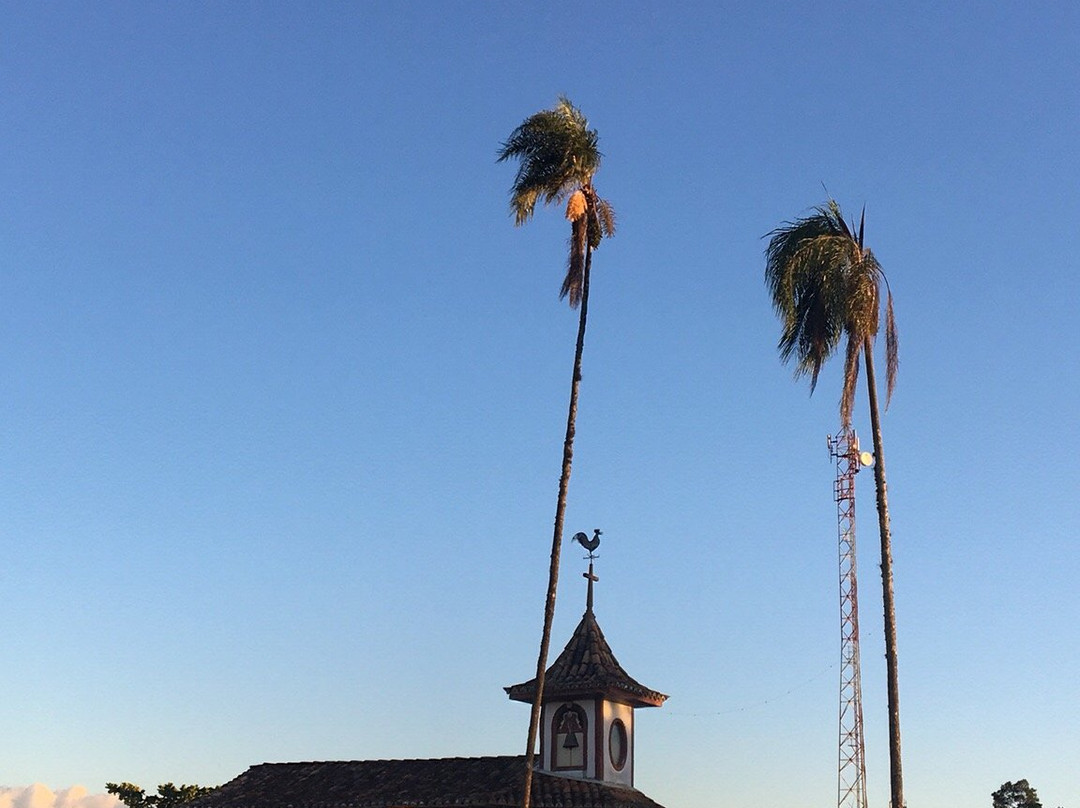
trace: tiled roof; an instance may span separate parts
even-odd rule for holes
[[[591,609],[587,609],[564,650],[546,672],[544,687],[545,697],[560,697],[569,698],[599,695],[627,701],[636,707],[659,706],[667,699],[666,695],[647,688],[629,676],[617,661],[600,628]],[[530,703],[535,695],[535,679],[505,688],[510,698]]]
[[[258,764],[193,804],[192,808],[510,808],[520,805],[525,756],[502,756],[497,757]],[[531,804],[537,808],[663,808],[640,792],[631,788],[534,772]]]

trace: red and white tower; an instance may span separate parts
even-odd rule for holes
[[[873,456],[868,453],[860,453],[856,433],[846,426],[836,437],[828,436],[829,455],[836,461],[835,497],[838,519],[841,656],[839,732],[838,808],[866,808],[867,804],[860,663],[855,525],[855,476],[861,466],[873,464]]]

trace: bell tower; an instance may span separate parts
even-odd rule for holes
[[[668,696],[646,688],[628,675],[615,658],[598,624],[593,611],[594,583],[600,579],[592,572],[600,535],[598,529],[592,538],[581,532],[572,537],[589,551],[588,559],[586,611],[564,650],[546,671],[540,725],[540,748],[536,770],[554,774],[633,787],[634,757],[634,709],[661,706]],[[537,684],[534,680],[505,688],[510,699],[532,704]]]

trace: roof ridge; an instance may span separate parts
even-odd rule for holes
[[[409,808],[492,808],[519,804],[523,755],[504,755],[377,761],[331,761],[257,764],[196,802],[191,808]],[[638,790],[614,784],[537,772],[533,782],[533,804],[539,808],[660,808],[656,803]]]

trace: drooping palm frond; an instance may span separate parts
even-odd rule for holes
[[[881,268],[873,254],[868,250],[860,254],[857,250],[851,258],[850,263],[844,270],[846,283],[845,304],[845,330],[863,337],[867,336],[874,337],[878,333],[880,304],[879,291],[881,276]]]
[[[886,408],[888,408],[895,386],[899,363],[898,354],[898,335],[893,307],[893,299],[890,289],[887,294],[886,315]]]
[[[848,261],[851,241],[837,233],[827,218],[813,217],[774,231],[767,252],[766,280],[771,292],[773,304],[782,322],[782,332],[778,346],[782,362],[796,360],[796,376],[810,375],[812,392],[815,387],[821,367],[836,349],[844,333],[845,318],[844,313],[845,287],[842,274],[824,271],[825,267]]]
[[[821,239],[839,235],[828,217],[820,210],[813,216],[787,223],[767,234],[769,241],[766,251],[766,282],[778,315],[783,319],[788,318],[793,302],[793,283],[807,265],[812,263],[822,248]],[[842,239],[833,243],[834,247],[847,248]]]
[[[537,201],[549,204],[564,197],[578,188],[587,184],[600,165],[601,155],[598,149],[598,135],[595,129],[589,129],[586,117],[567,99],[561,96],[555,107],[532,115],[516,128],[498,152],[498,162],[517,158],[520,163],[511,191],[511,207],[515,215],[516,224],[521,225],[533,215]]]
[[[568,268],[560,290],[560,299],[569,297],[569,303],[572,308],[576,308],[580,304],[585,264],[588,248],[588,213],[584,211],[573,220],[569,246]]]
[[[880,287],[884,274],[875,256],[863,246],[865,210],[856,229],[846,221],[838,204],[831,198],[808,216],[788,223],[768,233],[765,278],[774,308],[782,323],[782,331],[778,346],[780,357],[784,363],[795,360],[795,376],[810,375],[811,393],[815,388],[821,368],[837,349],[843,337],[847,337],[843,391],[840,404],[842,422],[849,423],[859,369],[858,353],[866,340],[873,341],[879,329]],[[892,374],[889,391],[895,379],[896,356],[895,327],[890,296],[886,311],[887,375]]]
[[[580,304],[585,262],[588,250],[597,248],[603,238],[613,236],[615,229],[615,213],[609,202],[598,197],[590,183],[572,194],[567,202],[566,217],[573,224],[569,244],[568,269],[560,291],[560,299],[569,298],[570,307],[575,308]]]
[[[596,197],[595,202],[595,212],[600,233],[602,238],[608,238],[614,235],[616,230],[616,218],[614,210],[610,203],[602,198]]]
[[[859,374],[860,354],[863,344],[857,339],[849,336],[846,347],[842,392],[840,402],[841,424],[845,428],[850,426]]]

